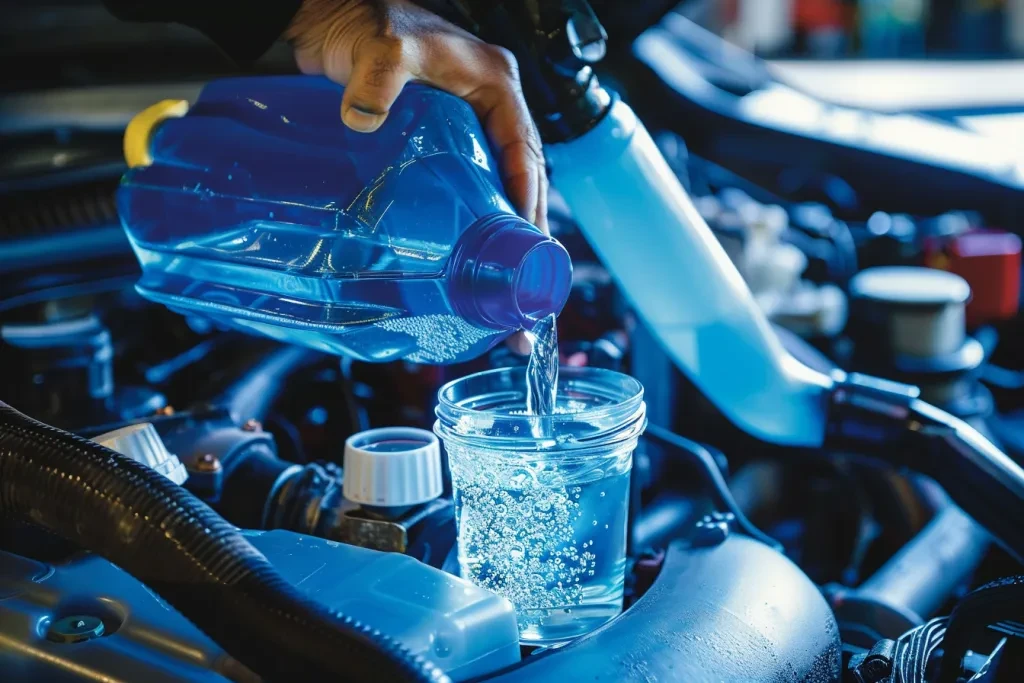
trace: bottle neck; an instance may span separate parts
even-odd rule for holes
[[[456,246],[449,264],[449,295],[456,311],[466,320],[482,326],[505,330],[530,329],[542,318],[559,313],[567,300],[571,286],[572,267],[568,254],[561,244],[522,219],[510,214],[498,214],[481,219],[466,231]]]

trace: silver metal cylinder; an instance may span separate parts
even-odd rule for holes
[[[969,578],[980,562],[990,542],[990,535],[957,506],[951,504],[936,515],[930,523],[857,590],[860,599],[869,600],[907,610],[925,619],[937,613],[958,587]]]

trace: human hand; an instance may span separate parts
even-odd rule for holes
[[[346,126],[361,132],[374,132],[383,122],[406,82],[413,80],[429,84],[464,99],[474,108],[499,156],[506,193],[520,215],[547,233],[547,182],[540,140],[523,96],[515,59],[507,50],[486,43],[408,0],[304,0],[285,35],[294,47],[298,68],[306,74],[322,74],[346,87],[340,114]]]

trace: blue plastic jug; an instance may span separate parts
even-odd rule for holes
[[[371,135],[351,131],[339,120],[343,88],[320,77],[231,78],[206,84],[194,105],[163,102],[137,115],[126,131],[125,148],[130,167],[117,194],[118,211],[144,272],[136,288],[145,297],[184,313],[201,315],[225,325],[367,361],[460,362],[479,355],[517,329],[531,329],[537,320],[562,309],[571,286],[571,262],[562,245],[515,215],[503,193],[497,164],[472,109],[457,97],[420,85],[407,85],[382,127]]]

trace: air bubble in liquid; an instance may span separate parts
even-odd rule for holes
[[[621,610],[627,492],[629,484],[629,472],[598,471],[596,480],[574,481],[575,467],[555,468],[546,463],[536,468],[523,461],[520,452],[482,451],[447,442],[455,492],[459,533],[459,562],[463,577],[510,600],[517,609],[523,642],[558,640],[588,632]]]

